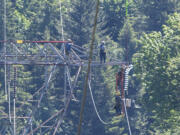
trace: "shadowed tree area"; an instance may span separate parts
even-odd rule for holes
[[[94,45],[93,60],[97,62],[100,66],[92,66],[91,73],[91,83],[92,91],[97,109],[101,118],[109,124],[102,124],[95,111],[89,91],[88,90],[81,133],[83,135],[129,135],[129,130],[125,116],[116,114],[114,107],[116,94],[116,75],[122,66],[108,66],[100,65],[99,48],[101,41],[105,41],[106,59],[106,63],[124,61],[134,65],[133,69],[129,74],[129,81],[127,98],[131,99],[132,103],[132,107],[127,109],[131,129],[133,135],[180,135],[180,48],[180,0],[100,0],[100,4]],[[2,0],[0,3],[0,61],[5,56],[3,48],[5,17],[6,21],[7,40],[12,41],[20,40],[37,41],[47,40],[48,41],[56,41],[63,40],[63,34],[65,40],[71,39],[74,44],[79,46],[78,55],[84,56],[88,55],[92,34],[94,15],[95,17],[96,0],[15,0]],[[5,135],[13,135],[13,120],[14,68],[17,68],[16,93],[16,113],[17,117],[23,117],[28,116],[32,119],[16,119],[16,135],[27,134],[34,129],[61,110],[65,106],[64,101],[64,72],[65,68],[62,66],[58,66],[53,70],[54,66],[22,65],[7,65],[7,86],[10,86],[10,96],[7,96],[5,92],[5,66],[1,63],[0,72],[0,134]],[[56,135],[75,135],[77,132],[77,128],[79,120],[80,108],[87,67],[82,67],[78,80],[74,88],[73,94],[77,98],[78,102],[71,101],[64,118],[60,126],[57,130]],[[56,124],[60,119],[61,115],[57,115],[55,118],[48,122],[36,131],[33,135],[48,135],[53,134]],[[69,82],[75,80],[78,68],[75,66],[68,65],[70,77]],[[30,43],[21,50],[31,52],[29,55],[36,53],[38,49]],[[51,55],[50,48],[42,49],[44,44],[40,44],[39,48],[44,54]],[[11,44],[7,44],[7,54],[12,50],[20,50],[20,44],[17,49]],[[47,87],[40,89],[45,83],[52,70],[52,76]],[[61,51],[63,44],[57,43],[53,45]],[[6,17],[4,14],[4,2],[6,2]],[[67,57],[61,56],[65,59],[72,60],[70,55]],[[10,112],[12,116],[10,121],[9,114]],[[39,100],[40,95],[43,95],[41,100]],[[31,117],[32,110],[34,110],[33,116]],[[8,99],[10,98],[11,100],[10,105]],[[12,110],[9,111],[9,104]],[[32,100],[27,102],[28,98]],[[27,57],[23,56],[24,60]],[[72,88],[67,87],[68,90]]]

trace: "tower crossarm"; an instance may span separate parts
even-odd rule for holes
[[[15,42],[13,41],[0,41],[0,44],[4,42],[7,42],[7,49],[6,54],[4,51],[3,53],[3,47],[1,52],[0,50],[0,65],[5,65],[3,64],[12,65],[56,65],[63,66],[67,65],[74,66],[87,66],[88,64],[88,50],[82,47],[77,45],[73,45],[72,48],[71,52],[68,56],[64,54],[64,51],[65,47],[63,47],[63,43],[67,43],[67,41],[25,41],[19,40]],[[114,61],[110,61],[102,64],[98,61],[93,60],[95,61],[92,61],[91,66],[112,66],[117,65],[128,64],[127,62],[123,62],[118,60]],[[98,54],[94,54],[94,58],[98,56]]]

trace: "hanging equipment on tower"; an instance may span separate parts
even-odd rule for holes
[[[124,105],[124,101],[126,106],[127,107],[131,107],[131,99],[127,98],[125,98],[128,94],[128,76],[129,72],[132,68],[132,65],[128,66],[123,65],[122,67],[116,75],[116,94],[115,101],[116,103],[114,109],[115,109],[117,114],[121,114],[123,115],[125,111]]]
[[[114,108],[115,109],[117,114],[120,115],[120,114],[124,114],[124,109],[122,99],[124,99],[124,85],[123,87],[124,82],[124,78],[125,66],[123,65],[119,72],[116,74],[116,92],[115,103],[116,101]]]

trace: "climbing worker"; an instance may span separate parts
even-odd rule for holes
[[[116,114],[119,115],[123,114],[121,112],[121,98],[120,91],[116,91],[115,104],[114,109],[116,110]]]
[[[71,51],[71,47],[73,44],[71,40],[72,39],[68,39],[68,41],[65,46],[65,52],[68,57]]]
[[[116,75],[116,85],[118,90],[121,90],[121,84],[124,78],[124,74],[126,66],[124,65],[122,65],[122,66]]]
[[[121,78],[122,70],[118,71],[118,73],[116,75],[116,86],[117,88],[115,89],[120,90],[121,88]]]
[[[99,47],[100,49],[100,63],[104,62],[105,63],[106,62],[106,58],[105,45],[105,41],[102,41]]]
[[[123,103],[121,99],[125,98],[124,97],[124,88],[123,90],[124,84],[123,86],[124,82],[124,74],[126,67],[127,66],[123,65],[122,66],[116,75],[116,94],[115,101],[116,99],[116,104],[114,108],[115,110],[116,108],[116,113],[120,115],[122,114],[122,115],[124,114],[123,111],[124,113],[123,109],[124,111],[123,106],[122,102]]]

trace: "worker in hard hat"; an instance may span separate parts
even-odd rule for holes
[[[101,41],[101,43],[99,47],[100,49],[99,56],[100,54],[100,63],[104,62],[105,64],[106,60],[106,56],[105,45],[105,41]]]
[[[116,91],[115,103],[116,101],[114,108],[116,110],[116,114],[119,115],[121,115],[121,98],[120,91]]]
[[[71,52],[71,48],[73,44],[72,40],[70,39],[66,40],[68,41],[65,45],[65,51],[67,56],[69,56],[70,52]]]

